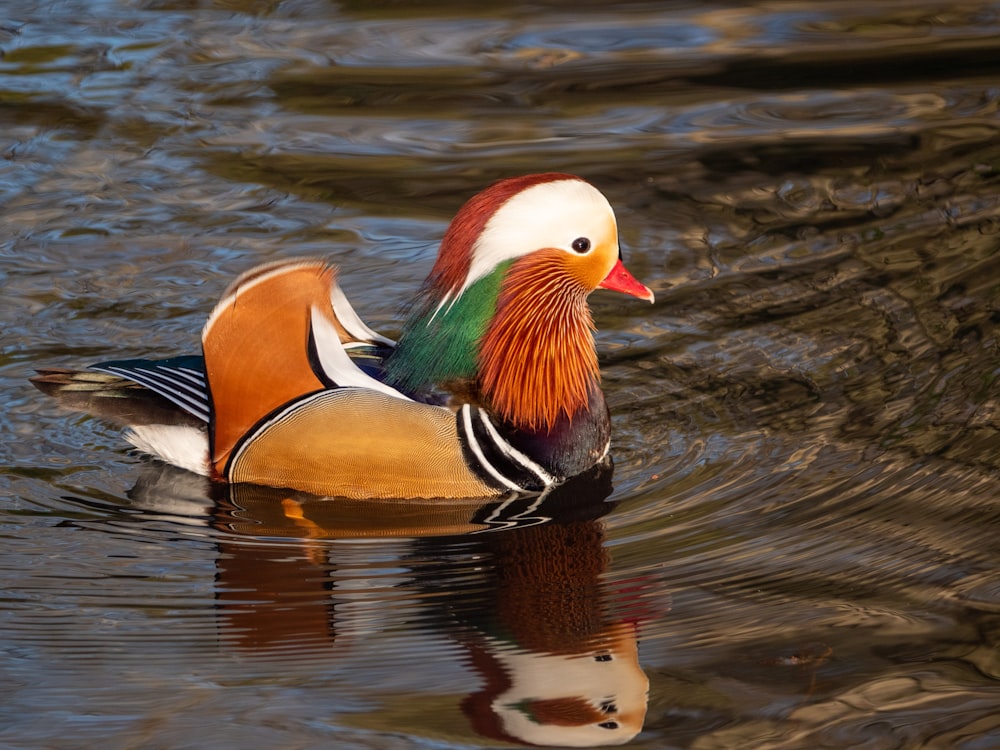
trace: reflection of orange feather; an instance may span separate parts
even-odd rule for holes
[[[564,251],[542,250],[515,262],[503,284],[498,301],[496,314],[483,339],[480,360],[480,384],[487,404],[500,415],[520,428],[534,431],[551,430],[561,416],[570,417],[588,405],[590,391],[599,381],[598,363],[593,341],[593,325],[586,299],[587,291],[566,268]]]
[[[606,626],[601,602],[600,577],[608,566],[609,556],[603,544],[604,536],[602,525],[591,521],[544,524],[520,530],[515,534],[497,535],[503,539],[490,548],[496,567],[497,579],[494,605],[507,633],[523,648],[540,653],[572,655],[584,653],[596,647]]]
[[[325,387],[313,371],[308,358],[308,343],[311,307],[330,312],[330,289],[336,271],[318,260],[298,264],[285,262],[257,269],[238,280],[228,291],[211,316],[203,331],[203,348],[213,410],[212,464],[221,473],[234,446],[262,417],[291,400]]]

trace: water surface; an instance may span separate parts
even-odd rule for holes
[[[399,748],[629,742],[637,748],[990,747],[999,744],[1000,529],[1000,338],[1000,3],[563,3],[486,5],[323,2],[10,2],[0,20],[0,247],[3,415],[0,430],[0,742],[10,747]],[[329,502],[267,490],[226,491],[131,454],[114,429],[59,408],[25,383],[34,367],[196,352],[201,324],[228,282],[257,262],[321,254],[341,264],[345,289],[368,322],[391,336],[455,209],[496,177],[546,169],[576,172],[600,186],[616,208],[628,266],[658,294],[654,308],[601,292],[592,296],[606,392],[614,415],[614,473],[584,477],[546,498],[440,504]]]

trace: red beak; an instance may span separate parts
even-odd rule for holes
[[[619,292],[652,302],[654,302],[654,293],[647,287],[639,282],[625,267],[619,258],[606,277],[598,286],[601,288]]]

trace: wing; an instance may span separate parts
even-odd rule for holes
[[[163,360],[151,360],[137,359],[106,362],[91,366],[90,369],[127,379],[143,386],[163,397],[183,410],[203,422],[209,422],[210,409],[203,358],[199,356],[184,356]]]
[[[121,426],[154,425],[182,425],[205,428],[207,420],[207,393],[203,387],[192,394],[184,395],[182,399],[164,397],[163,392],[172,393],[175,387],[147,387],[129,368],[141,364],[143,370],[154,369],[157,362],[133,360],[126,362],[105,364],[121,367],[98,371],[57,368],[40,369],[29,381],[41,391],[57,399],[61,405],[79,411],[83,411]],[[200,357],[190,358],[200,362]]]
[[[68,385],[72,382],[71,390],[80,395],[85,393],[111,395],[112,390],[117,398],[151,400],[142,391],[146,389],[168,401],[201,422],[209,423],[211,409],[203,356],[189,355],[160,360],[138,359],[110,361],[92,365],[88,369],[116,377],[108,378],[79,371],[54,368],[39,371],[39,375],[30,380],[41,388],[47,382]],[[375,379],[381,376],[383,360],[391,348],[385,345],[353,342],[344,347],[350,357],[363,372]],[[78,397],[79,404],[75,408],[102,416],[104,410],[86,406],[86,401]],[[73,405],[65,392],[59,396],[68,407]],[[115,418],[116,422],[133,424],[125,419]],[[49,395],[55,395],[50,387]]]
[[[211,413],[211,462],[222,477],[234,447],[260,422],[279,409],[318,391],[343,387],[369,389],[408,402],[407,397],[378,380],[351,358],[352,349],[359,354],[393,346],[394,342],[373,332],[361,321],[336,283],[336,269],[320,260],[297,259],[268,264],[244,274],[228,289],[203,328],[202,342]]]

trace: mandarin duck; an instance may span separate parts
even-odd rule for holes
[[[460,209],[444,235],[435,264],[414,301],[397,342],[376,333],[361,320],[338,285],[336,269],[320,259],[290,259],[262,265],[240,276],[225,292],[202,330],[202,356],[104,362],[84,371],[45,369],[31,382],[68,405],[128,426],[127,439],[144,453],[219,481],[284,487],[314,494],[364,498],[470,497],[545,490],[606,460],[610,443],[610,422],[599,373],[587,296],[599,286],[653,302],[653,292],[636,280],[622,265],[614,213],[607,199],[589,183],[573,175],[546,173],[501,180],[473,197]]]

